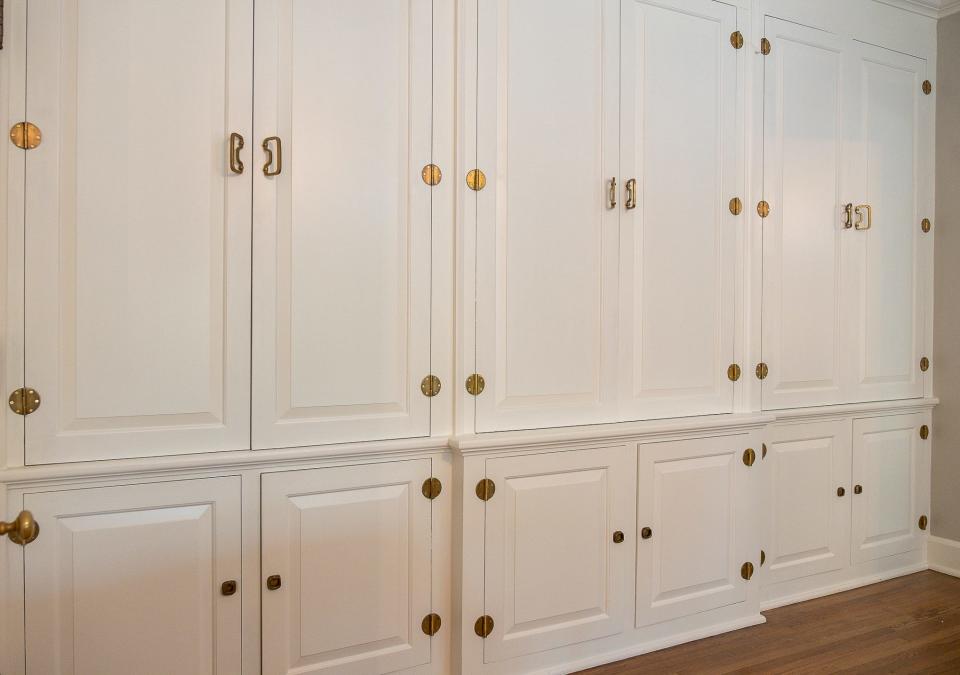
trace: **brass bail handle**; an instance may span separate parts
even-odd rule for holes
[[[30,543],[36,539],[39,533],[39,526],[30,511],[21,511],[15,520],[8,522],[4,522],[0,521],[0,537],[7,535],[12,542],[21,545],[25,545]]]
[[[281,175],[282,170],[282,165],[283,161],[282,154],[282,142],[279,136],[271,136],[264,139],[262,146],[267,158],[263,168],[264,175],[269,177]],[[274,153],[271,147],[271,143],[276,143],[276,160],[274,163]]]
[[[855,211],[857,218],[855,225],[855,229],[860,230],[869,230],[872,226],[872,206],[867,204],[863,204],[856,206]],[[866,221],[864,224],[864,211],[866,211]]]

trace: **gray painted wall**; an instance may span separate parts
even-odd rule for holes
[[[960,13],[941,19],[938,28],[938,72],[934,82],[937,98],[936,159],[935,268],[934,366],[935,395],[942,401],[933,414],[933,459],[931,529],[933,535],[960,541]]]

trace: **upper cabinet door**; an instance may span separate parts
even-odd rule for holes
[[[853,400],[876,400],[921,397],[924,389],[924,375],[919,366],[924,344],[924,283],[919,262],[921,253],[920,198],[928,192],[925,183],[930,182],[926,136],[933,133],[932,100],[921,92],[926,70],[925,60],[854,41],[854,57],[858,77],[859,127],[862,133],[854,159],[858,181],[855,206],[860,203],[864,230],[850,232],[855,242],[850,289],[855,298],[850,357]]]
[[[844,323],[849,310],[845,293],[844,242],[858,233],[844,228],[842,204],[856,200],[847,169],[852,145],[845,140],[855,134],[855,82],[851,78],[847,56],[850,43],[835,34],[767,17],[764,33],[774,46],[764,61],[764,133],[763,198],[770,204],[770,213],[763,221],[763,273],[762,352],[770,372],[762,384],[762,404],[765,409],[836,403],[847,399],[843,365],[846,356]]]
[[[299,0],[264,0],[257,3],[255,217],[253,295],[253,442],[255,449],[429,435],[431,406],[419,387],[430,371],[431,190],[420,174],[431,161],[432,97],[432,0],[333,1]]]
[[[252,0],[169,0],[146,3],[135,0],[38,0],[28,3],[26,118],[42,131],[41,145],[25,152],[25,263],[26,273],[24,385],[39,392],[42,403],[26,420],[25,460],[28,464],[248,448],[249,444],[250,160]],[[231,132],[248,140],[239,157],[248,173],[232,173],[228,157]]]
[[[467,199],[476,200],[476,371],[485,378],[486,388],[476,400],[476,431],[485,431],[604,422],[616,420],[617,294],[618,220],[622,198],[618,174],[618,94],[620,3],[616,0],[476,0],[478,25],[476,121],[469,115],[464,137],[476,140],[476,167],[486,175],[486,187],[472,194],[467,186],[460,187]]]
[[[725,373],[734,359],[736,242],[738,227],[748,215],[735,216],[728,205],[733,198],[743,198],[742,124],[738,122],[738,105],[743,99],[743,86],[738,77],[738,56],[746,51],[732,48],[729,35],[737,29],[737,10],[733,6],[707,0],[669,0],[653,3],[637,0],[623,0],[621,101],[622,167],[618,209],[622,214],[620,243],[621,287],[621,419],[629,419],[732,412],[734,386]]]

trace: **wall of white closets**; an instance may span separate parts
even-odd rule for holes
[[[936,7],[915,0],[261,0],[5,0],[0,55],[0,126],[11,132],[0,162],[0,377],[10,398],[0,433],[0,673],[169,673],[504,674],[566,672],[760,622],[762,609],[925,568],[929,508],[933,246]]]

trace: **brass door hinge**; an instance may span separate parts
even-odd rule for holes
[[[741,567],[741,575],[743,579],[749,581],[752,577],[755,571],[754,566],[752,562],[745,562]]]
[[[765,37],[761,39],[761,53],[765,56],[770,54],[771,50],[771,44],[769,40]]]
[[[760,555],[760,564],[762,567],[765,563],[766,558],[766,554],[764,550],[762,549],[761,548]]]
[[[929,436],[929,427],[925,424],[920,427],[919,431],[919,435],[922,440],[927,440]]]
[[[767,455],[768,450],[766,444],[762,443],[761,459],[765,459]]]
[[[439,394],[441,389],[441,381],[436,375],[429,375],[424,377],[421,383],[421,390],[423,394],[428,397],[433,397]]]
[[[432,477],[425,480],[422,486],[422,494],[428,499],[432,500],[439,496],[442,490],[442,484],[440,480],[434,477]]]
[[[438,185],[442,179],[442,173],[440,169],[437,165],[431,163],[423,167],[421,174],[424,183],[432,187]]]
[[[467,378],[465,385],[467,391],[470,395],[477,396],[482,393],[485,387],[485,381],[482,375],[475,373]]]
[[[41,398],[39,394],[36,390],[29,388],[20,388],[11,393],[8,402],[11,409],[15,414],[26,416],[36,411],[39,407],[41,403]]]
[[[485,478],[477,483],[475,491],[478,498],[483,501],[487,501],[493,497],[496,489],[495,483],[491,479]]]
[[[770,211],[770,207],[769,203],[762,199],[757,206],[757,213],[761,218],[765,218],[769,216]]]
[[[727,375],[728,379],[735,382],[741,377],[741,367],[737,364],[731,364],[727,370]]]
[[[482,191],[486,185],[486,177],[483,171],[479,169],[472,169],[467,173],[466,181],[469,188],[474,191]]]
[[[921,228],[924,233],[928,233],[931,229],[931,222],[928,218],[924,218],[921,222]]]
[[[489,616],[485,615],[478,618],[475,623],[474,628],[475,632],[479,637],[484,638],[488,637],[492,633],[494,626],[494,620]]]
[[[769,373],[769,369],[767,364],[761,361],[756,367],[755,371],[757,379],[763,380],[767,377]]]
[[[736,197],[730,199],[728,207],[730,212],[734,215],[739,215],[742,211],[742,202],[740,198]]]
[[[922,515],[919,519],[918,524],[919,529],[923,531],[927,530],[928,524],[928,518],[926,515]]]
[[[40,129],[30,122],[21,122],[16,124],[10,129],[9,136],[14,145],[21,149],[31,150],[39,146],[42,140],[42,135]]]
[[[730,36],[730,42],[734,49],[742,49],[744,42],[743,34],[739,31],[734,31]]]
[[[932,93],[932,84],[929,80],[925,80],[922,84],[922,90],[925,95],[928,95]]]
[[[756,460],[756,454],[755,449],[749,448],[744,451],[742,456],[742,460],[745,465],[749,467],[753,466]]]
[[[930,363],[928,357],[922,357],[920,361],[920,371],[925,372],[929,369]]]
[[[435,613],[431,613],[424,617],[421,626],[424,633],[429,636],[435,636],[439,631],[442,623],[440,616]]]

